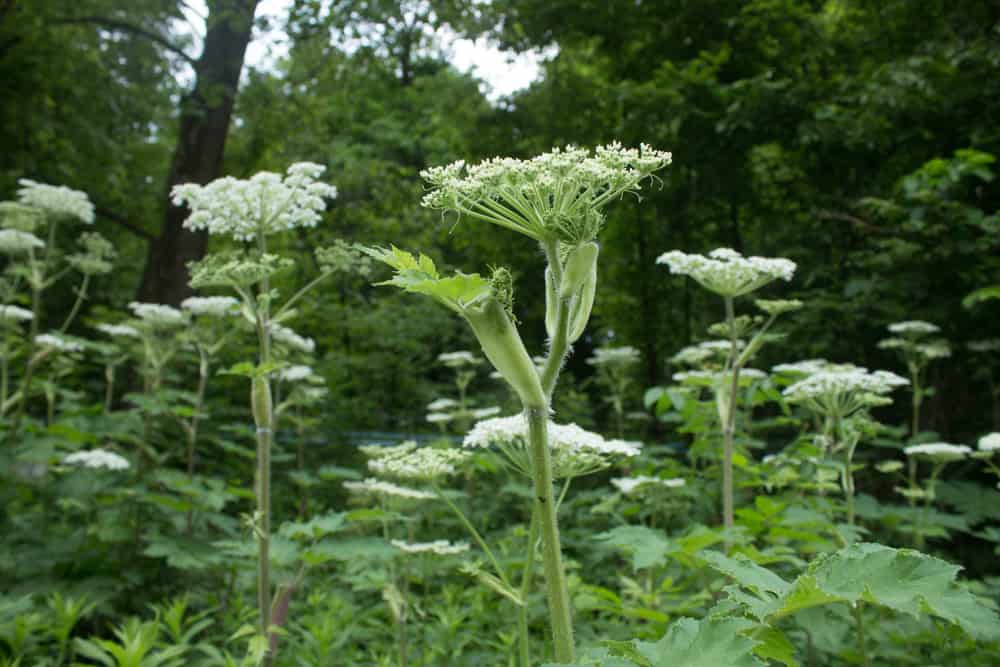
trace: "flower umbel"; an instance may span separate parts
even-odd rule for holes
[[[641,182],[671,163],[671,153],[656,150],[644,144],[638,149],[623,148],[618,142],[596,148],[594,152],[572,146],[542,154],[528,160],[498,157],[468,167],[464,160],[420,172],[432,189],[422,200],[426,207],[492,223],[526,235],[541,242],[550,241],[577,244],[594,240],[603,224],[602,207],[626,193],[639,191]]]

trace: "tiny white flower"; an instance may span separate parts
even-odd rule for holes
[[[668,265],[671,274],[688,275],[708,290],[725,297],[734,297],[749,293],[777,279],[788,281],[792,278],[797,264],[785,258],[744,257],[735,251],[727,248],[720,248],[711,252],[708,257],[701,255],[684,253],[676,250],[664,253],[655,262]]]
[[[409,543],[399,540],[392,540],[391,544],[397,548],[407,553],[432,553],[438,555],[452,555],[466,552],[470,549],[468,543],[452,543],[445,540],[438,540],[427,543]]]
[[[293,365],[279,370],[276,374],[279,381],[286,382],[291,382],[300,381],[314,376],[315,374],[312,368],[306,365]]]
[[[448,398],[439,398],[430,403],[426,407],[429,412],[439,412],[459,405],[458,401]]]
[[[188,322],[187,316],[181,311],[167,305],[152,303],[131,302],[128,307],[137,317],[145,323],[155,328],[167,328],[180,326]]]
[[[995,451],[1000,450],[1000,433],[994,432],[983,436],[978,441],[978,449],[981,451]]]
[[[17,192],[20,203],[42,209],[51,214],[56,215],[76,218],[85,223],[90,224],[94,222],[94,207],[86,193],[63,186],[54,186],[23,178],[18,181],[20,187]]]
[[[214,180],[206,185],[184,184],[175,186],[172,191],[172,201],[176,206],[187,205],[192,213],[184,223],[184,228],[192,230],[206,230],[211,234],[227,235],[239,241],[251,241],[261,234],[265,235],[301,227],[315,227],[326,207],[326,200],[337,196],[337,188],[316,180],[326,168],[315,163],[303,162],[291,165],[284,176],[270,172],[261,172],[246,180],[226,177]]]
[[[13,229],[4,229],[0,231],[0,252],[7,254],[22,254],[34,249],[45,247],[45,242],[32,233]]]
[[[53,349],[62,352],[82,352],[84,348],[83,344],[55,334],[39,334],[34,339],[36,345]]]
[[[121,470],[128,469],[130,465],[127,459],[113,452],[102,449],[94,449],[92,450],[76,452],[67,456],[63,460],[64,463],[70,465],[77,465],[92,468],[104,468],[112,470]]]
[[[7,323],[12,323],[30,321],[34,319],[34,314],[28,310],[17,306],[9,305],[0,305],[0,322]]]
[[[941,328],[936,325],[922,320],[912,320],[899,322],[888,325],[888,329],[891,333],[904,334],[930,334],[939,332]]]
[[[499,415],[502,409],[498,406],[491,406],[489,407],[480,408],[472,410],[471,415],[473,419],[480,420]]]
[[[942,461],[956,460],[961,459],[972,453],[972,449],[964,445],[957,445],[939,442],[927,443],[909,446],[904,448],[904,453],[908,456],[923,456]]]
[[[391,496],[413,500],[422,500],[433,499],[437,496],[433,493],[419,490],[397,485],[392,483],[372,478],[368,478],[361,482],[345,482],[344,487],[348,490],[354,493],[370,494]]]
[[[450,367],[460,367],[466,365],[478,365],[482,361],[475,355],[468,351],[457,351],[439,354],[436,360]]]
[[[629,346],[624,346],[620,347],[604,347],[595,349],[593,356],[587,359],[587,363],[595,366],[612,365],[631,365],[639,362],[641,358],[639,352],[636,348]]]
[[[686,480],[682,478],[665,479],[656,477],[639,475],[631,477],[611,479],[611,483],[625,495],[630,495],[637,489],[642,486],[659,486],[665,488],[678,488],[686,485]]]
[[[274,342],[294,349],[307,354],[312,354],[315,350],[315,341],[310,338],[302,336],[291,329],[281,324],[273,323],[271,326],[271,332]]]
[[[117,324],[99,323],[94,327],[99,331],[108,335],[114,338],[138,338],[142,336],[139,330],[132,326],[121,324]]]
[[[186,311],[198,316],[221,317],[237,314],[239,307],[239,301],[233,297],[223,296],[215,296],[211,297],[189,297],[181,302],[181,308]]]

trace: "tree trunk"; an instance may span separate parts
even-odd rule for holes
[[[170,191],[174,185],[191,182],[205,184],[219,176],[227,136],[247,46],[251,38],[253,18],[258,0],[211,0],[203,50],[195,66],[196,79],[193,89],[181,102],[179,134],[167,185],[164,222],[159,236],[150,242],[139,298],[144,301],[176,305],[191,293],[186,263],[203,257],[207,247],[207,234],[203,232],[189,232],[181,227],[188,214],[186,208],[174,206],[170,199]]]

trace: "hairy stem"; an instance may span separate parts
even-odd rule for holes
[[[725,296],[726,319],[729,331],[731,347],[730,354],[730,387],[723,431],[723,522],[726,529],[734,528],[733,451],[733,440],[735,425],[740,369],[740,365],[737,361],[739,353],[737,346],[733,298]]]
[[[562,558],[556,511],[547,428],[548,424],[548,406],[525,408],[529,429],[529,443],[531,452],[533,484],[535,496],[535,510],[538,514],[543,544],[543,561],[551,627],[555,646],[555,657],[558,662],[571,663],[575,658],[573,631],[569,595]]]
[[[532,667],[531,662],[530,637],[528,619],[528,599],[534,572],[535,554],[538,538],[538,516],[534,506],[532,509],[527,547],[525,557],[526,558],[520,590],[520,596],[522,603],[519,609],[519,647],[522,667]]]

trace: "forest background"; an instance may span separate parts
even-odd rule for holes
[[[491,227],[450,235],[456,221],[420,207],[423,168],[462,159],[472,162],[498,155],[527,157],[564,144],[645,143],[673,152],[674,165],[636,201],[614,206],[603,237],[601,286],[591,326],[570,360],[558,408],[560,419],[600,428],[610,419],[586,360],[600,344],[634,345],[643,356],[633,387],[632,407],[641,408],[642,389],[669,378],[668,358],[721,317],[721,302],[653,261],[670,248],[699,253],[724,245],[748,254],[789,257],[801,267],[783,295],[809,304],[787,322],[788,339],[763,351],[759,364],[819,356],[881,368],[898,368],[896,357],[876,347],[890,322],[919,318],[940,324],[956,350],[949,361],[932,365],[924,427],[956,443],[1000,426],[1000,386],[963,343],[1000,336],[1000,319],[990,304],[963,306],[964,297],[1000,276],[1000,191],[994,173],[1000,138],[1000,3],[984,0],[750,0],[494,0],[488,3],[458,0],[295,0],[269,27],[287,34],[287,53],[267,68],[244,67],[244,51],[253,37],[254,0],[208,0],[205,38],[195,43],[184,25],[184,0],[1,0],[0,10],[0,199],[13,199],[17,180],[24,177],[86,191],[98,206],[97,231],[112,239],[121,256],[112,275],[98,278],[77,328],[137,298],[176,304],[187,294],[184,263],[205,253],[208,238],[179,229],[185,212],[170,205],[166,194],[173,183],[282,170],[293,161],[311,160],[328,166],[326,178],[340,190],[322,225],[291,238],[303,275],[313,271],[310,249],[336,239],[419,248],[450,267],[509,264],[517,275],[538,275],[544,262],[534,245]],[[433,432],[424,409],[453,380],[436,355],[477,345],[465,329],[436,304],[370,288],[371,276],[333,280],[305,300],[297,329],[317,340],[317,368],[332,392],[322,419],[327,444],[349,431]],[[474,76],[453,68],[435,34],[442,28],[470,37],[487,37],[504,49],[548,52],[539,80],[510,96],[493,100]],[[537,307],[517,312],[529,340],[543,338],[542,285],[520,281],[518,303]],[[69,287],[48,297],[53,319],[75,299]],[[483,379],[477,391],[503,395],[502,387]],[[905,423],[908,406],[899,402],[895,422]]]

